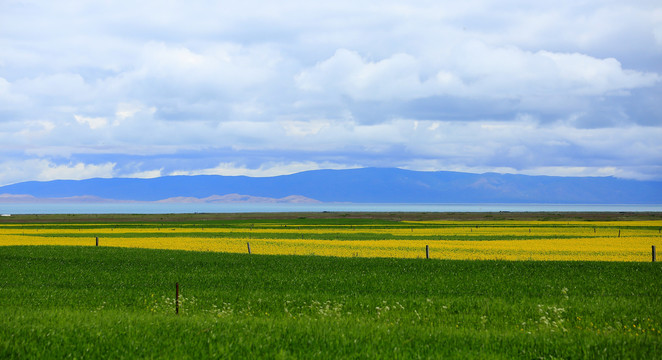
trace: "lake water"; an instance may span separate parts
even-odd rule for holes
[[[200,204],[188,203],[104,203],[20,204],[0,203],[0,214],[135,214],[200,213],[238,213],[261,212],[321,212],[325,211],[334,212],[498,212],[502,211],[519,212],[638,212],[653,211],[662,212],[662,204],[627,204],[623,205],[613,204],[590,204],[586,205],[578,204],[381,204],[335,203],[301,204],[264,204],[252,203],[240,204],[232,203],[214,204],[204,203]]]

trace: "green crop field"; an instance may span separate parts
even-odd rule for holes
[[[1,246],[0,251],[0,359],[73,358],[503,358],[543,359],[564,358],[660,358],[662,353],[662,266],[651,262],[476,261],[265,255],[101,247],[41,246]],[[179,283],[179,314],[175,314],[175,283]]]

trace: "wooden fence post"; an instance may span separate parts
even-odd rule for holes
[[[656,248],[653,244],[652,249],[652,262],[656,262]]]
[[[248,254],[251,254],[251,249],[250,244],[251,243],[247,242]]]
[[[426,259],[429,259],[429,245],[426,245]]]
[[[178,315],[179,309],[179,286],[177,282],[176,285],[176,296],[175,301],[176,309],[176,315]]]

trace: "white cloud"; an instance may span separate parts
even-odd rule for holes
[[[236,92],[240,92],[263,83],[275,75],[275,68],[281,59],[277,51],[267,46],[243,46],[239,44],[227,43],[211,43],[197,51],[184,46],[167,44],[162,42],[150,42],[144,46],[137,69],[128,72],[120,79],[128,89],[138,82],[145,82],[151,88],[143,89],[160,95],[187,99],[206,98],[217,96],[235,97]]]
[[[37,120],[31,121],[24,122],[22,128],[14,134],[28,142],[32,142],[36,139],[42,138],[49,135],[56,127],[56,126],[53,122],[44,120]],[[5,143],[10,144],[10,142],[8,141]]]
[[[6,110],[11,109],[15,111],[23,109],[29,104],[29,97],[15,92],[11,83],[4,78],[0,77],[0,110]]]
[[[452,74],[442,72],[435,78],[425,81],[421,81],[421,70],[418,61],[412,56],[408,54],[395,54],[389,58],[374,62],[364,60],[357,52],[339,48],[332,57],[319,63],[312,68],[304,70],[296,76],[297,85],[303,90],[326,91],[333,89],[343,94],[348,95],[357,100],[380,100],[409,99],[434,95],[439,92],[443,86],[459,85]]]
[[[281,123],[284,129],[287,136],[303,137],[312,135],[316,135],[320,133],[323,129],[328,127],[331,125],[329,121],[312,121],[308,122],[302,121],[282,121]]]
[[[155,170],[149,170],[138,172],[127,174],[122,176],[122,177],[129,178],[155,178],[163,176],[163,169],[159,169]]]
[[[1,77],[0,78],[0,96],[4,97],[8,95],[10,91],[10,86],[11,84],[5,79]]]
[[[79,115],[74,115],[75,120],[80,124],[84,124],[88,126],[89,126],[90,129],[96,129],[104,127],[107,125],[108,121],[106,118],[102,117],[87,117]]]
[[[575,166],[557,166],[555,167],[540,167],[524,170],[523,173],[529,175],[541,175],[564,176],[576,177],[589,176],[613,176],[617,173],[618,169],[614,167],[597,167]]]
[[[75,180],[100,177],[104,178],[108,178],[114,175],[113,171],[116,164],[110,162],[97,165],[95,164],[85,164],[80,162],[73,164],[65,164],[59,165],[49,164],[42,168],[38,176],[38,180],[68,179]]]
[[[614,58],[598,59],[582,54],[561,54],[542,51],[539,56],[551,58],[558,70],[559,78],[566,83],[565,89],[551,89],[557,91],[568,90],[570,94],[583,95],[602,95],[617,91],[629,90],[634,88],[651,86],[658,82],[662,81],[662,76],[654,73],[646,73],[622,69],[621,64]]]
[[[416,159],[398,167],[404,169],[418,171],[448,171],[480,174],[488,172],[494,172],[506,174],[507,173],[517,173],[516,169],[509,167],[474,166],[468,166],[454,163],[453,161],[448,161],[441,159]]]
[[[142,104],[136,102],[130,103],[122,102],[117,105],[117,109],[115,115],[118,121],[133,117],[137,113],[143,110],[145,108]],[[154,109],[152,112],[156,111]]]
[[[440,95],[446,95],[488,98],[521,98],[562,95],[567,96],[606,95],[652,85],[662,80],[662,75],[623,69],[620,63],[613,58],[601,59],[577,53],[557,53],[546,51],[530,52],[514,47],[491,47],[479,41],[470,41],[448,50],[455,55],[450,58],[440,58],[426,70],[422,61],[409,54],[397,54],[379,61],[367,61],[355,51],[340,49],[330,58],[302,71],[296,78],[297,84],[302,90],[348,96],[355,100],[405,100]]]
[[[46,181],[62,179],[77,180],[91,178],[109,178],[114,176],[115,163],[87,164],[80,162],[58,164],[45,159],[28,159],[24,160],[19,160],[3,161],[0,165],[6,171],[0,172],[0,184],[5,185],[28,180]]]
[[[641,180],[662,180],[659,176],[656,176],[647,172],[649,169],[623,166],[606,166],[602,167],[598,166],[591,167],[583,166],[578,166],[574,167],[568,166],[558,166],[556,167],[538,167],[530,169],[526,169],[518,172],[518,173],[526,175],[566,176],[567,177],[601,177],[610,176],[614,177]],[[661,168],[657,167],[657,169],[650,169],[659,172]]]
[[[94,97],[94,89],[85,81],[81,75],[72,73],[53,73],[55,74],[41,75],[36,77],[19,79],[12,86],[17,94],[33,97],[48,103],[59,101],[63,101],[67,103],[82,101],[88,101]]]
[[[658,92],[662,91],[662,7],[655,1],[618,2],[561,0],[553,3],[523,1],[387,1],[343,0],[325,3],[287,0],[272,4],[254,0],[229,5],[205,0],[166,3],[113,1],[90,5],[76,0],[63,5],[47,2],[4,2],[0,7],[0,157],[7,163],[26,164],[2,170],[5,179],[40,179],[50,171],[67,175],[101,173],[147,177],[175,172],[209,171],[219,162],[231,164],[217,171],[259,174],[322,167],[367,165],[508,171],[537,171],[555,173],[608,173],[632,177],[662,177],[659,141],[662,113]],[[99,164],[116,163],[114,172]]]
[[[298,172],[323,169],[347,169],[361,167],[357,165],[340,164],[331,162],[322,162],[306,161],[304,162],[267,162],[256,168],[251,168],[231,162],[229,163],[220,163],[213,168],[189,171],[176,171],[169,175],[213,175],[236,176],[266,177],[293,174]]]

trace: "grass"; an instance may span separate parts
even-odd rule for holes
[[[590,262],[482,261],[254,255],[167,250],[54,246],[2,246],[0,256],[0,358],[429,358],[657,358],[662,350],[662,288],[658,285],[662,270],[659,263]],[[180,284],[180,315],[174,315],[175,281]]]

